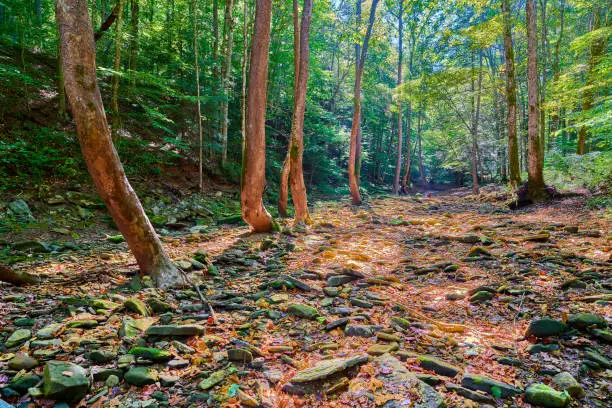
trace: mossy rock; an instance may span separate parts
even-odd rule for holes
[[[156,362],[164,362],[170,360],[173,356],[167,351],[150,347],[134,347],[129,350],[129,354],[142,358]]]
[[[567,406],[570,402],[570,398],[568,394],[564,392],[559,392],[548,386],[543,384],[531,384],[526,390],[525,401],[531,404],[547,408],[562,408]]]
[[[543,338],[553,336],[557,336],[561,334],[565,331],[566,327],[565,323],[561,321],[549,318],[532,320],[524,336],[533,336],[539,338]]]

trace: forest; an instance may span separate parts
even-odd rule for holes
[[[612,0],[0,0],[0,408],[65,407],[468,407],[608,407],[612,398],[612,80]]]

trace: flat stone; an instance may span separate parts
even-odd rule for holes
[[[37,331],[36,335],[37,339],[51,339],[55,337],[56,333],[60,331],[64,326],[64,324],[62,323],[54,323],[48,325]]]
[[[324,286],[323,291],[325,295],[331,297],[335,297],[339,295],[340,291],[337,287],[325,287]]]
[[[369,309],[373,307],[373,303],[367,301],[362,299],[356,298],[351,298],[350,301],[352,306],[363,308],[365,309]]]
[[[238,362],[243,364],[247,364],[253,361],[253,357],[252,353],[248,350],[243,348],[234,348],[228,350],[228,360],[235,362]]]
[[[74,320],[67,323],[66,326],[68,328],[78,328],[87,329],[92,328],[98,326],[98,322],[96,320],[90,319],[85,319],[81,320]]]
[[[170,369],[182,369],[188,367],[190,364],[188,360],[182,359],[175,359],[168,362],[167,365]]]
[[[210,376],[199,383],[198,387],[203,390],[207,390],[224,381],[229,374],[226,370],[220,370],[211,374]]]
[[[452,378],[463,371],[460,368],[453,365],[433,356],[425,355],[419,355],[417,358],[421,367],[427,370],[435,372],[437,374]]]
[[[41,378],[36,375],[25,375],[13,380],[10,386],[11,389],[22,395],[27,393],[28,389],[36,386],[40,382]]]
[[[12,359],[8,361],[8,368],[12,370],[30,370],[38,366],[38,361],[34,358],[27,356],[20,355],[22,356],[16,356],[12,358]]]
[[[153,322],[153,318],[133,319],[127,316],[122,322],[118,333],[119,337],[124,339],[131,340],[135,339],[141,335],[150,327]]]
[[[303,318],[314,320],[320,313],[315,308],[302,304],[292,304],[288,306],[286,310],[288,314]]]
[[[496,400],[492,397],[482,392],[478,391],[473,391],[448,382],[445,384],[445,388],[450,391],[452,391],[468,399],[481,403],[486,403],[494,405]]]
[[[203,326],[199,325],[192,324],[188,325],[168,325],[150,326],[146,331],[146,336],[166,336],[173,337],[194,336],[203,334],[205,330]]]
[[[529,346],[524,350],[528,353],[533,355],[534,354],[538,354],[544,352],[549,353],[558,350],[560,348],[558,344],[550,343],[552,344],[534,344]]]
[[[475,293],[469,299],[470,303],[481,303],[490,300],[494,297],[493,293],[492,293],[488,291],[479,291]]]
[[[137,314],[142,316],[147,317],[151,315],[150,311],[147,305],[141,300],[137,298],[131,298],[126,300],[123,304],[125,308]]]
[[[45,366],[43,377],[43,390],[45,397],[49,399],[70,402],[77,402],[84,398],[88,391],[89,387],[89,381],[86,370],[75,364],[63,361],[49,361]]]
[[[547,408],[562,408],[567,406],[570,402],[570,398],[566,393],[557,391],[550,387],[544,384],[531,384],[526,390],[525,401],[531,404]]]
[[[117,353],[113,351],[109,350],[94,350],[84,355],[85,358],[91,361],[99,364],[108,362],[115,359],[117,357]]]
[[[146,385],[153,384],[158,380],[158,375],[155,371],[145,367],[134,367],[129,370],[124,376],[125,380],[128,384],[137,386],[141,387]]]
[[[327,281],[326,286],[331,287],[337,287],[353,281],[356,280],[356,276],[346,275],[332,275],[334,276],[329,276]]]
[[[582,330],[593,327],[594,328],[605,328],[607,325],[606,321],[603,317],[590,313],[581,313],[579,314],[570,314],[567,319],[567,325],[577,329]]]
[[[11,348],[19,345],[25,342],[31,338],[31,331],[28,329],[19,329],[14,331],[10,337],[6,340],[4,344],[7,348]]]
[[[343,371],[351,367],[365,363],[368,359],[368,357],[364,355],[351,358],[339,358],[320,361],[313,366],[304,370],[299,371],[291,380],[292,383],[303,383],[321,380]]]
[[[345,329],[345,336],[362,337],[367,338],[373,336],[375,331],[375,326],[365,325],[360,325],[348,324]]]
[[[525,334],[525,337],[532,336],[539,338],[543,338],[553,336],[557,336],[565,330],[566,326],[564,323],[558,320],[547,318],[532,320],[529,325]]]
[[[521,390],[508,384],[503,383],[489,378],[487,377],[475,374],[465,374],[462,379],[461,386],[473,390],[483,391],[493,395],[492,387],[497,387],[500,391],[502,398],[510,398],[513,396],[522,392]]]
[[[129,354],[133,355],[138,358],[142,358],[156,362],[164,362],[170,360],[173,356],[167,351],[149,347],[134,347],[129,350]]]
[[[311,286],[300,280],[289,275],[281,274],[280,278],[292,284],[297,288],[302,290],[305,291],[314,291],[315,289]]]
[[[391,353],[398,350],[399,348],[399,344],[395,342],[388,344],[377,344],[370,346],[367,350],[367,354],[375,356],[379,356],[387,353]]]
[[[333,321],[326,325],[325,329],[326,331],[330,331],[340,327],[346,326],[348,323],[350,319],[348,317],[344,317]]]

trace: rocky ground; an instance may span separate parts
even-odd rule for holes
[[[365,207],[355,209],[341,202],[318,204],[313,212],[314,223],[307,231],[298,228],[278,234],[248,235],[248,228],[227,226],[211,232],[202,227],[163,236],[168,252],[187,272],[193,285],[162,292],[151,287],[151,281],[135,274],[135,264],[124,243],[84,246],[78,251],[58,253],[33,262],[15,265],[46,278],[44,284],[20,288],[0,285],[0,397],[14,406],[179,407],[189,406],[338,407],[477,407],[481,406],[608,407],[612,398],[612,334],[608,329],[612,297],[609,222],[601,212],[587,211],[580,197],[511,212],[502,206],[456,192],[433,197],[378,198]],[[36,251],[35,247],[12,250]]]

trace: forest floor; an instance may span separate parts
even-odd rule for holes
[[[606,407],[612,398],[612,334],[606,327],[612,320],[612,296],[610,222],[603,213],[586,209],[584,198],[572,198],[510,212],[501,203],[482,201],[459,190],[436,195],[380,198],[356,209],[343,202],[319,202],[312,211],[313,224],[305,231],[298,228],[275,234],[248,234],[248,227],[225,226],[218,231],[169,235],[162,238],[171,257],[186,269],[194,285],[161,292],[135,273],[135,262],[124,243],[109,244],[72,255],[53,256],[34,263],[16,265],[46,278],[43,284],[18,288],[1,285],[0,334],[0,397],[17,406],[54,406],[48,399],[67,399],[81,406],[138,407],[176,406],[355,407],[469,407],[488,406],[529,407],[528,401],[545,406]],[[214,318],[194,288],[198,287],[214,309]],[[550,385],[552,389],[533,387],[538,383]]]

